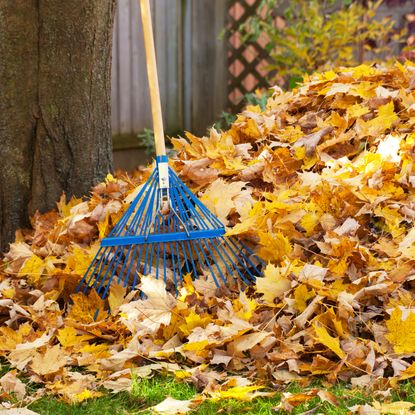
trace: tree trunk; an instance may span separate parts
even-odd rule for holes
[[[29,216],[37,210],[44,211],[52,209],[63,191],[70,195],[82,196],[87,194],[91,186],[103,178],[112,168],[112,158],[110,110],[112,30],[116,0],[1,0],[0,5],[0,250],[4,250],[13,237],[16,228],[29,225]]]

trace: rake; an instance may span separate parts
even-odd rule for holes
[[[142,20],[151,103],[156,155],[155,167],[150,177],[140,190],[138,194],[109,235],[101,241],[101,246],[78,286],[77,290],[86,292],[93,287],[102,299],[107,296],[112,282],[133,289],[139,284],[141,275],[152,275],[156,278],[163,278],[169,288],[176,288],[188,273],[193,279],[202,276],[213,279],[217,286],[226,285],[233,281],[249,285],[260,273],[263,263],[251,250],[240,241],[225,236],[225,227],[192,193],[169,166],[166,154],[153,34],[149,0],[140,0]]]

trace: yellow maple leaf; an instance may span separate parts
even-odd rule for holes
[[[404,316],[401,307],[396,307],[392,312],[390,318],[386,323],[386,326],[388,330],[386,337],[393,346],[395,352],[402,354],[415,352],[415,311],[404,308],[405,314]]]
[[[60,198],[58,202],[56,203],[59,212],[62,217],[65,218],[69,217],[71,214],[71,209],[75,206],[83,202],[82,198],[78,198],[72,197],[69,202],[66,202],[66,195],[63,193]]]
[[[264,271],[264,277],[256,278],[256,288],[257,292],[263,295],[263,298],[268,305],[275,305],[275,300],[279,298],[289,290],[291,289],[291,282],[281,270],[281,269],[270,263],[267,266]]]
[[[124,304],[120,307],[121,313],[121,321],[133,332],[139,331],[143,332],[144,328],[147,330],[156,332],[162,326],[169,326],[172,320],[172,312],[177,301],[166,289],[166,284],[163,280],[150,276],[141,277],[141,281],[140,290],[146,295],[145,299],[131,302]]]
[[[404,219],[400,213],[398,209],[394,209],[386,207],[377,206],[374,211],[376,216],[384,218],[387,229],[387,231],[391,233],[394,239],[396,238],[404,233],[406,230],[404,226],[401,227],[400,224]]]
[[[261,247],[258,252],[259,256],[266,261],[280,261],[291,253],[292,247],[290,243],[288,238],[279,232],[274,233],[268,232],[263,232],[258,232],[260,239],[259,243]]]
[[[111,173],[108,173],[105,179],[105,181],[107,184],[112,182],[116,182],[116,180]]]
[[[373,119],[366,122],[361,119],[357,121],[359,132],[364,136],[370,136],[375,137],[380,134],[391,128],[393,123],[399,118],[394,109],[394,105],[393,101],[379,107],[378,111],[378,115]]]
[[[240,130],[242,134],[250,138],[248,139],[254,140],[258,139],[261,135],[261,132],[260,132],[256,123],[252,118],[247,118],[245,124],[241,125]]]
[[[86,324],[91,323],[97,321],[103,320],[108,317],[108,313],[104,310],[104,302],[98,295],[95,290],[91,290],[88,296],[87,296],[80,292],[81,293],[72,294],[71,298],[73,302],[68,314],[68,318]]]
[[[356,104],[349,106],[347,109],[347,113],[346,113],[348,118],[357,118],[370,112],[370,109],[360,104]]]
[[[62,346],[65,347],[81,346],[86,341],[95,337],[88,334],[79,335],[78,330],[70,326],[68,326],[58,330],[57,338]]]
[[[255,299],[249,299],[246,294],[245,292],[241,292],[238,298],[234,300],[234,308],[238,310],[236,313],[237,316],[243,320],[249,321],[251,317],[252,317],[257,306],[257,303]]]
[[[29,322],[19,325],[17,330],[11,328],[5,325],[0,327],[0,352],[10,351],[15,349],[16,345],[22,343],[23,343],[24,338],[33,330]]]
[[[27,276],[30,283],[34,283],[39,280],[45,268],[45,264],[43,260],[39,257],[34,254],[26,260],[23,265],[19,272],[19,276]]]
[[[347,270],[348,266],[348,255],[346,255],[340,259],[336,258],[329,261],[328,266],[328,267],[333,274],[340,275],[344,275]]]
[[[307,301],[315,296],[315,293],[313,289],[309,291],[306,285],[302,284],[295,288],[294,293],[294,305],[299,312],[301,313],[306,309],[307,305]]]
[[[182,331],[184,335],[188,336],[192,330],[196,327],[203,327],[203,328],[207,326],[211,320],[211,316],[210,315],[206,315],[202,316],[198,314],[191,310],[189,315],[185,317],[185,323],[181,324],[178,328]]]
[[[358,79],[364,77],[369,77],[377,74],[378,70],[374,67],[370,65],[366,64],[362,64],[360,65],[349,69],[348,67],[347,71],[349,71],[350,70],[353,77],[353,78]]]
[[[202,351],[210,344],[208,340],[201,340],[203,341],[192,342],[186,343],[182,346],[183,350],[194,351]]]
[[[339,358],[343,359],[346,355],[344,351],[341,349],[339,339],[330,335],[325,327],[322,326],[317,323],[312,324],[316,334],[316,340],[327,347],[336,354]]]
[[[301,226],[303,227],[306,232],[307,236],[311,235],[316,226],[319,222],[319,218],[321,217],[315,213],[306,213],[302,218],[300,222]]]
[[[80,247],[76,245],[71,248],[67,258],[66,263],[65,272],[70,273],[72,272],[76,274],[81,276],[85,273],[93,259],[99,247],[99,243],[91,246],[89,250]]]
[[[357,96],[362,98],[366,100],[368,100],[375,97],[376,96],[375,87],[376,89],[376,84],[372,82],[368,81],[362,81],[352,86],[349,93],[353,96]]]

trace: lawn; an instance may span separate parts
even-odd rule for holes
[[[73,405],[67,404],[54,398],[45,397],[31,404],[28,408],[42,415],[96,415],[127,415],[140,414],[144,415],[153,413],[149,408],[164,400],[168,396],[181,400],[192,399],[197,393],[195,387],[186,383],[179,383],[170,377],[157,377],[134,382],[132,393],[121,393],[114,395],[109,395]],[[311,387],[303,388],[297,384],[291,384],[286,389],[278,391],[273,398],[258,398],[250,402],[243,402],[232,399],[215,402],[206,401],[193,411],[188,414],[192,415],[239,414],[254,414],[263,415],[287,412],[273,410],[281,400],[282,393],[289,392],[294,394],[309,391],[314,388],[322,386],[318,383],[314,383]],[[377,395],[365,390],[353,389],[341,383],[327,389],[338,399],[338,406],[334,405],[328,402],[322,402],[317,396],[295,407],[291,413],[300,414],[308,411],[333,415],[350,413],[349,408],[355,405],[372,404]],[[391,393],[387,401],[407,401],[415,403],[415,386],[410,381],[400,385],[399,389]]]

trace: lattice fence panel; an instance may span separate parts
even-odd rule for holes
[[[228,21],[228,28],[229,32],[228,43],[228,68],[229,72],[228,89],[228,110],[232,112],[237,112],[241,110],[243,105],[242,100],[245,94],[252,92],[259,88],[267,88],[270,86],[267,80],[269,59],[268,53],[265,49],[266,40],[260,39],[255,42],[250,41],[242,43],[238,28],[242,24],[251,16],[255,14],[262,0],[235,0],[230,2]]]

